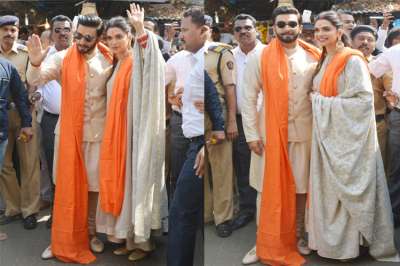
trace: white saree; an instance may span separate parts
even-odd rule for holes
[[[338,81],[338,95],[334,97],[324,97],[318,94],[312,96],[313,116],[313,130],[310,177],[310,204],[308,224],[309,238],[309,246],[318,252],[319,256],[335,259],[349,259],[359,256],[359,245],[368,245],[370,254],[376,259],[382,261],[399,261],[399,257],[395,248],[393,222],[387,185],[377,138],[373,100],[373,91],[368,70],[366,64],[357,56],[352,55]],[[320,71],[314,80],[314,88],[317,92],[329,58],[328,56]]]
[[[161,207],[166,199],[164,178],[165,148],[165,111],[164,74],[165,63],[158,46],[157,38],[153,33],[146,31],[148,35],[147,47],[143,49],[136,41],[133,50],[133,68],[128,101],[127,146],[127,158],[124,199],[120,217],[114,217],[98,209],[96,223],[97,231],[119,239],[128,239],[128,243],[140,243],[149,240],[151,231],[162,228],[162,212]],[[111,96],[112,83],[119,68],[118,64],[109,82],[108,89],[108,97]]]

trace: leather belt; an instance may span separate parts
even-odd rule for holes
[[[385,119],[385,115],[383,114],[379,114],[381,115],[377,115],[376,114],[375,119],[377,123],[383,121]]]
[[[181,113],[177,111],[173,110],[172,112],[176,115],[180,117],[182,117],[182,113]]]
[[[193,138],[188,138],[190,142],[196,142],[203,141],[204,137],[202,134],[201,136],[191,137]]]

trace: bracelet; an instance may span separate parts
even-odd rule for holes
[[[41,63],[40,63],[37,65],[36,65],[31,62],[30,63],[32,66],[37,68],[41,66]]]

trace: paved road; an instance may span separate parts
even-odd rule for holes
[[[42,214],[43,221],[38,223],[38,228],[34,230],[24,230],[20,221],[4,226],[0,226],[0,230],[7,232],[10,239],[0,242],[0,266],[58,266],[77,265],[62,263],[54,259],[45,261],[40,258],[42,251],[48,246],[50,239],[50,230],[46,228],[45,223],[46,217],[46,213]],[[111,253],[116,247],[116,246],[106,242],[106,248],[104,253],[97,255],[97,259],[96,262],[90,265],[107,266],[160,266],[165,265],[165,253],[166,237],[159,237],[155,239],[156,244],[159,248],[155,250],[149,258],[136,263],[128,261],[127,256],[116,256]]]
[[[42,220],[39,224],[37,229],[29,231],[23,229],[21,222],[17,222],[4,226],[0,226],[1,230],[6,231],[9,235],[9,239],[0,243],[0,266],[46,266],[77,265],[75,264],[67,264],[54,260],[43,261],[40,257],[41,252],[47,247],[50,239],[50,232],[45,226],[46,212],[43,212],[41,216]],[[255,237],[255,224],[253,223],[235,232],[231,237],[223,239],[216,236],[214,226],[207,225],[204,232],[205,240],[204,250],[205,254],[204,266],[240,266],[242,258],[247,251],[254,245]],[[166,255],[166,245],[167,241],[165,236],[155,239],[157,248],[150,257],[136,263],[129,262],[126,256],[119,257],[112,254],[116,246],[106,242],[106,248],[105,252],[97,256],[97,261],[91,265],[106,266],[159,266],[166,265],[165,261]],[[349,265],[366,266],[399,266],[400,263],[386,263],[376,262],[365,253],[360,258],[350,263],[342,263],[321,258],[315,254],[307,257],[307,266],[321,266],[336,265],[345,266]],[[396,230],[396,237],[397,243],[400,243],[400,230]],[[200,258],[195,264],[195,266],[204,265]],[[200,245],[197,250],[197,254],[203,253]]]
[[[228,238],[219,238],[215,232],[215,227],[210,225],[206,226],[205,231],[205,266],[241,266],[242,257],[254,246],[256,229],[255,222],[245,227],[236,231]],[[349,265],[366,266],[399,266],[400,263],[388,263],[378,262],[374,260],[367,254],[367,250],[362,250],[363,254],[357,259],[348,263],[344,263],[332,260],[324,259],[315,254],[306,257],[307,262],[306,266],[321,266],[336,265],[345,266]],[[400,227],[396,232],[396,240],[399,245],[400,243]],[[257,266],[259,266],[263,264],[255,264]]]

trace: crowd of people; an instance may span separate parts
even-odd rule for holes
[[[170,266],[189,266],[196,260],[196,240],[205,224],[214,224],[216,234],[223,239],[255,220],[257,225],[256,242],[243,258],[243,265],[259,262],[271,265],[303,265],[305,257],[315,250],[320,257],[348,261],[359,256],[361,246],[367,246],[372,257],[381,261],[400,261],[394,240],[394,229],[400,222],[400,28],[389,29],[394,16],[385,12],[382,24],[357,25],[351,13],[328,11],[320,13],[312,23],[303,23],[299,10],[290,6],[279,6],[272,13],[273,38],[266,45],[260,41],[255,18],[249,14],[240,14],[233,18],[232,36],[225,43],[213,41],[220,35],[212,19],[199,8],[191,8],[185,11],[179,24],[166,24],[163,38],[159,34],[157,22],[145,17],[145,9],[131,3],[125,17],[117,16],[105,21],[95,14],[79,15],[76,24],[66,15],[57,15],[50,21],[50,29],[39,36],[33,33],[23,46],[18,39],[19,19],[14,16],[0,16],[0,212],[0,226],[22,219],[24,229],[35,229],[42,202],[49,202],[51,215],[46,224],[51,230],[51,242],[41,255],[43,259],[56,258],[61,261],[86,264],[95,261],[94,253],[104,252],[104,240],[119,244],[114,255],[128,255],[129,260],[136,261],[148,257],[156,247],[152,238],[163,233],[168,233],[166,264]],[[8,234],[0,231],[0,240],[6,240]]]

